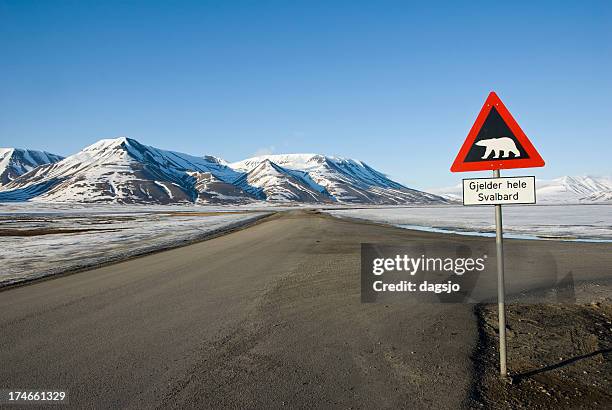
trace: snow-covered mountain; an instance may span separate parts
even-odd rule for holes
[[[566,176],[550,180],[540,180],[536,181],[537,200],[540,202],[571,203],[583,203],[612,202],[612,177],[571,176]]]
[[[0,148],[0,186],[6,185],[16,178],[28,172],[41,165],[58,162],[63,159],[63,157],[43,151],[30,150],[15,148]]]
[[[242,176],[213,157],[195,157],[185,154],[150,147],[128,138],[122,138],[102,140],[59,162],[39,167],[6,184],[0,192],[0,201],[33,199],[38,201],[61,202],[107,202],[130,203],[159,203],[163,204],[200,201],[207,202],[218,202],[214,199],[222,194],[225,201],[235,198],[241,200],[251,197],[247,193],[237,190],[228,194],[227,187],[221,183],[230,183]],[[200,190],[204,183],[208,183],[206,195],[200,196]],[[206,181],[206,175],[210,175]]]
[[[245,172],[245,173],[236,183],[242,187],[254,187],[259,188],[260,196],[264,199],[274,201],[293,201],[313,203],[324,202],[332,202],[332,199],[326,190],[312,181],[307,173],[294,170],[286,169],[267,159],[254,166],[254,168]]]
[[[446,202],[441,197],[427,193],[411,189],[391,180],[384,175],[360,161],[314,154],[286,154],[282,155],[264,155],[229,164],[233,168],[240,171],[251,172],[261,164],[266,162],[277,165],[282,169],[292,171],[294,175],[298,172],[307,177],[308,184],[323,195],[328,196],[329,201],[345,203],[392,204],[421,203],[435,203]]]
[[[444,199],[434,195],[404,187],[360,161],[310,154],[272,155],[252,158],[232,164],[211,156],[197,157],[147,146],[129,138],[119,138],[102,140],[58,162],[40,166],[12,180],[0,189],[0,201],[95,202],[140,203],[238,203],[258,200],[327,203],[402,204],[411,203],[445,203]]]
[[[536,195],[537,203],[544,204],[556,204],[599,203],[612,202],[612,177],[572,176],[564,176],[559,178],[548,180],[536,179]],[[462,202],[462,184],[451,187],[436,189],[431,189],[430,192],[433,192],[450,200]]]

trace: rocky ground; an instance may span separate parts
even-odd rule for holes
[[[612,302],[610,298],[612,287],[608,284],[588,284],[577,289],[577,301],[573,304],[556,304],[532,303],[511,304],[507,306],[507,346],[509,378],[503,381],[498,374],[498,338],[497,305],[481,305],[476,308],[480,326],[480,342],[475,355],[477,376],[474,385],[471,407],[497,408],[501,409],[538,408],[572,409],[579,408],[603,409],[612,407]],[[582,304],[586,298],[592,302]]]

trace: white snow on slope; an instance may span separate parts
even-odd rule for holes
[[[123,137],[114,139],[104,139],[57,163],[37,168],[5,186],[0,193],[1,198],[6,197],[10,200],[23,200],[32,199],[36,201],[55,202],[101,202],[146,203],[195,202],[197,195],[194,178],[189,175],[189,171],[209,172],[226,181],[233,181],[241,175],[210,157],[196,157],[171,151],[163,150],[141,144],[132,139]]]
[[[612,205],[550,205],[546,206],[503,206],[504,232],[514,236],[547,239],[612,240]],[[357,218],[413,229],[434,230],[470,234],[493,234],[495,230],[494,207],[436,206],[438,207],[409,207],[332,210],[326,211],[335,216]]]
[[[540,180],[536,182],[538,200],[543,202],[566,203],[582,203],[603,202],[612,201],[612,177],[570,176],[565,176],[551,180]]]
[[[264,160],[248,172],[236,182],[240,186],[259,188],[262,195],[269,201],[290,201],[305,202],[309,203],[314,202],[324,202],[333,200],[324,188],[314,183],[308,174],[302,171],[286,169],[269,160]]]

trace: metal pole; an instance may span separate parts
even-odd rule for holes
[[[500,352],[500,374],[503,378],[507,376],[506,342],[505,298],[504,269],[503,238],[502,213],[501,204],[496,204],[495,208],[496,234],[496,248],[497,260],[498,282],[498,312]],[[493,173],[495,178],[500,178],[500,170],[494,170]]]

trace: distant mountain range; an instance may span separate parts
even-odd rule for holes
[[[159,204],[182,203],[222,204],[261,201],[314,203],[399,204],[423,204],[448,203],[446,199],[439,196],[408,188],[394,181],[360,161],[313,154],[296,154],[260,156],[231,164],[212,156],[199,157],[160,149],[144,145],[133,139],[123,137],[102,140],[67,158],[35,151],[5,150],[0,152],[25,152],[2,160],[1,175],[7,175],[0,185],[0,202],[28,200],[50,202],[125,203]]]
[[[280,202],[400,205],[405,204],[439,204],[461,202],[461,185],[448,188],[433,189],[428,193],[403,186],[361,161],[314,154],[264,155],[233,163],[211,156],[194,156],[144,145],[133,139],[123,137],[101,140],[66,158],[46,152],[13,148],[0,149],[0,202],[21,201],[148,204],[196,203],[205,204],[236,204],[260,201]],[[537,203],[612,203],[612,177],[567,176],[551,180],[537,180]]]
[[[607,203],[612,203],[612,177],[572,176],[566,176],[550,180],[536,180],[536,197],[537,203],[544,204],[550,204]],[[462,184],[451,187],[429,190],[449,200],[458,202],[462,202]]]

